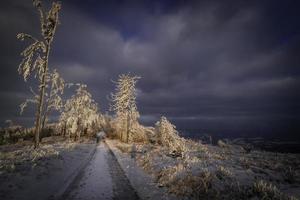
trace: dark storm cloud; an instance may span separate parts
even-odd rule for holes
[[[299,121],[299,70],[300,30],[295,1],[278,2],[254,1],[231,1],[230,3],[222,1],[127,1],[63,1],[61,21],[55,41],[50,65],[58,68],[68,82],[86,82],[104,112],[108,108],[107,96],[114,89],[110,79],[116,79],[118,74],[130,72],[142,76],[138,86],[138,104],[143,121],[153,123],[162,114],[167,116],[181,128],[212,132],[235,133],[239,132],[256,134],[277,134],[285,132],[295,136],[299,126],[295,124]],[[15,40],[15,33],[20,32],[35,32],[38,22],[29,2],[10,1],[1,12],[1,24],[3,28],[1,40],[1,85],[2,109],[6,115],[1,114],[1,118],[16,118],[14,103],[17,105],[22,98],[16,96],[15,100],[10,98],[14,94],[20,94],[25,97],[28,95],[22,80],[15,72],[20,59],[18,55],[22,48],[21,44]]]

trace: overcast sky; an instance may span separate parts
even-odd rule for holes
[[[233,1],[183,1],[168,0],[164,1],[86,0],[63,0],[60,21],[50,57],[50,68],[56,67],[67,82],[79,82],[87,84],[94,98],[98,102],[102,113],[108,110],[108,96],[114,87],[111,80],[116,80],[119,74],[129,72],[143,77],[137,84],[138,92],[137,102],[143,124],[151,125],[163,115],[170,119],[178,128],[194,134],[203,133],[240,136],[262,136],[300,138],[300,97],[299,93],[300,79],[300,17],[299,12],[300,2],[296,0],[277,1],[273,0]],[[33,106],[20,117],[18,105],[30,95],[28,87],[16,71],[21,60],[20,53],[25,45],[16,39],[16,34],[20,32],[28,33],[39,37],[39,21],[37,13],[32,6],[32,0],[3,0],[0,4],[0,23],[1,27],[0,38],[0,92],[1,96],[0,113],[0,121],[3,127],[5,119],[10,119],[21,124],[32,125],[34,110]]]

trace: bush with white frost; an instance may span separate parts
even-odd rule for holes
[[[91,94],[87,90],[87,86],[79,84],[75,94],[68,100],[64,106],[64,109],[60,117],[60,126],[62,130],[62,134],[71,137],[75,137],[76,140],[83,134],[88,134],[90,130],[96,131],[99,129],[99,125],[101,121],[101,116],[98,111],[98,106],[96,102],[92,98]]]
[[[179,136],[177,131],[175,125],[168,121],[166,117],[163,116],[156,124],[155,127],[155,131],[157,135],[157,143],[161,145],[169,148],[170,152],[174,154],[178,154],[181,156],[184,151],[185,151],[185,144],[184,139]]]
[[[255,182],[253,186],[253,192],[262,199],[269,200],[296,200],[296,198],[291,196],[288,196],[282,193],[276,186],[266,182],[262,180]]]

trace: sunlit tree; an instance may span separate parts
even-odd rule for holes
[[[132,127],[136,124],[139,117],[139,113],[137,109],[136,102],[136,89],[135,87],[137,82],[140,77],[136,76],[132,76],[129,74],[122,74],[115,83],[116,85],[115,93],[111,95],[111,99],[112,103],[111,106],[111,110],[115,112],[116,121],[117,121],[116,125],[118,130],[120,139],[124,141],[128,142],[131,132]]]
[[[52,110],[53,111],[60,111],[63,105],[62,97],[61,97],[64,92],[65,85],[65,81],[64,80],[57,71],[56,69],[52,71],[54,72],[48,72],[46,80],[45,92],[45,96],[44,107],[42,115],[42,121],[41,130],[45,127],[47,120]],[[20,105],[21,110],[21,114],[23,113],[25,108],[27,107],[29,103],[33,103],[37,105],[39,97],[30,87],[30,89],[33,95],[33,98],[28,99]]]
[[[178,134],[177,129],[176,131],[176,126],[171,123],[166,117],[162,116],[160,120],[155,124],[155,131],[157,135],[158,139],[158,143],[163,146],[168,147],[170,150],[170,152],[176,152],[181,154],[184,151],[185,147],[183,138],[181,138]]]
[[[63,95],[65,86],[65,82],[64,80],[57,71],[58,70],[54,70],[50,75],[49,80],[50,80],[49,85],[48,84],[49,89],[46,94],[46,97],[44,111],[42,121],[42,129],[44,128],[48,117],[50,115],[51,111],[55,111],[53,110],[59,111],[62,109],[63,105],[63,101],[61,96]]]
[[[78,88],[76,90],[76,94],[66,101],[63,111],[60,117],[60,126],[61,124],[63,134],[66,135],[67,132],[69,137],[74,136],[76,141],[79,137],[80,139],[81,134],[86,132],[90,128],[95,128],[96,130],[98,124],[101,119],[101,116],[98,111],[98,106],[96,102],[92,99],[92,95],[87,91],[87,85],[77,84]]]
[[[51,45],[53,41],[57,26],[59,22],[58,19],[58,15],[61,8],[61,4],[57,2],[53,2],[51,7],[49,11],[45,11],[42,5],[41,0],[33,0],[33,4],[39,13],[40,21],[41,35],[40,39],[24,33],[18,33],[17,38],[23,41],[26,40],[30,40],[31,44],[20,54],[23,58],[20,64],[18,70],[23,77],[26,82],[28,78],[33,72],[35,74],[35,78],[37,78],[39,83],[38,87],[39,93],[33,101],[37,101],[37,105],[35,125],[35,148],[39,147],[39,137],[41,129],[41,124],[43,116],[43,110],[45,93],[47,77],[49,57],[51,49]]]

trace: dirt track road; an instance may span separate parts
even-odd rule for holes
[[[85,169],[81,171],[67,190],[63,196],[63,199],[72,200],[70,199],[79,200],[110,200],[108,199],[119,200],[124,199],[137,200],[139,199],[135,191],[130,184],[128,180],[120,166],[115,157],[105,143],[101,142],[97,147],[96,151],[93,157]]]

